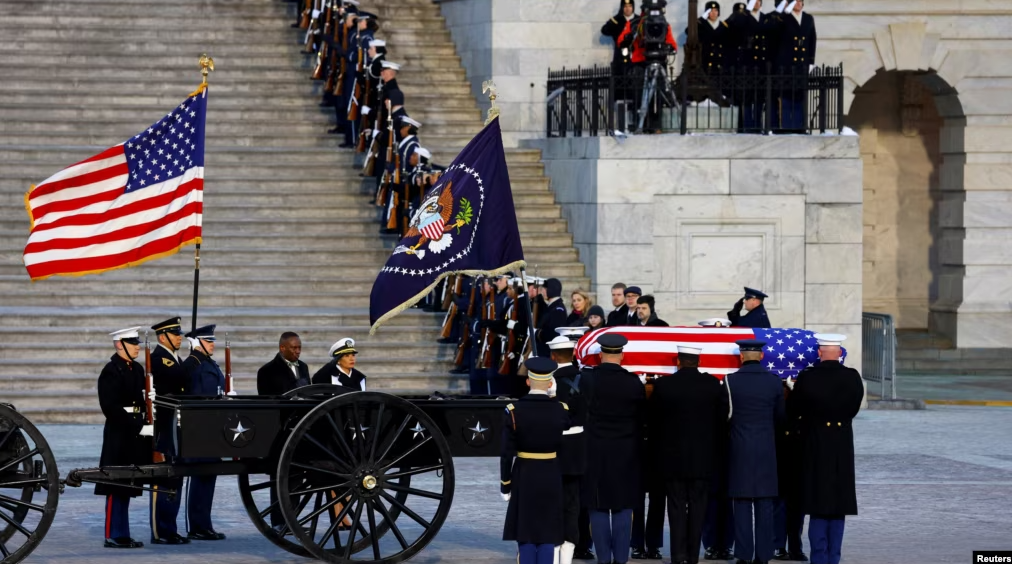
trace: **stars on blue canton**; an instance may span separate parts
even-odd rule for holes
[[[128,178],[126,183],[125,192],[130,192],[182,176],[191,168],[203,165],[203,126],[206,97],[196,94],[189,97],[160,120],[144,131],[133,137],[124,144],[124,151],[128,167]]]
[[[760,329],[755,331],[756,338],[765,340],[767,344],[764,349],[765,355],[764,363],[767,370],[784,378],[796,378],[798,373],[805,368],[813,366],[818,360],[817,351],[813,341],[813,332],[805,330],[784,330],[772,329],[766,330]]]

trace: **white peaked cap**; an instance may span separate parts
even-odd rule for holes
[[[419,146],[415,148],[414,152],[418,154],[422,157],[427,159],[431,159],[431,152],[428,150],[422,147]]]
[[[786,4],[786,0],[781,0],[776,6],[775,11],[778,13],[783,13],[785,9]],[[793,4],[792,2],[792,6],[793,8]]]
[[[405,116],[400,117],[401,122],[406,123],[412,125],[416,127],[421,127],[422,125],[421,123],[414,119],[409,116]]]
[[[697,323],[699,326],[708,327],[731,327],[731,322],[724,318],[710,318],[708,319],[702,320]]]
[[[566,337],[560,335],[548,342],[548,345],[551,350],[566,349],[573,349],[575,345],[573,341]]]
[[[536,284],[543,285],[546,280],[545,278],[530,276],[529,274],[526,278],[526,284]]]
[[[401,65],[384,59],[381,63],[382,68],[387,69],[400,70]]]
[[[748,0],[747,4],[746,5],[746,10],[750,12],[753,11],[756,3],[756,0]]]
[[[119,330],[109,334],[113,339],[115,341],[132,338],[139,338],[139,330],[143,328],[140,326]]]
[[[572,336],[581,336],[586,333],[590,328],[586,326],[579,326],[575,327],[560,327],[555,330],[560,336],[568,338]]]
[[[336,352],[347,349],[354,351],[355,341],[351,338],[343,338],[334,343],[329,349],[328,356],[334,356]]]
[[[385,40],[379,39],[374,39],[369,42],[370,47],[383,47],[387,44]]]
[[[828,333],[824,334],[815,334],[814,336],[817,341],[819,346],[838,346],[842,345],[842,342],[847,339],[847,336],[842,334],[833,334]]]
[[[678,345],[678,354],[680,355],[682,354],[695,355],[697,356],[701,354],[703,348],[697,347]]]
[[[360,4],[359,0],[343,0],[343,3],[346,4],[355,6],[359,6]]]

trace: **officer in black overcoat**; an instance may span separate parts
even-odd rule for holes
[[[699,559],[700,545],[710,483],[714,475],[719,434],[724,431],[729,409],[729,397],[722,381],[711,375],[698,370],[700,347],[679,346],[676,361],[678,369],[674,375],[655,380],[652,394],[648,401],[648,429],[650,450],[666,487],[671,540],[671,559],[674,564],[696,564]]]
[[[309,385],[310,381],[309,369],[307,364],[300,360],[302,345],[300,336],[293,332],[283,332],[279,339],[279,351],[272,360],[258,369],[257,376],[257,395],[281,395],[296,388]]]
[[[730,434],[728,495],[732,498],[735,527],[734,557],[745,562],[767,562],[773,557],[773,510],[778,491],[775,438],[776,428],[786,417],[780,378],[766,370],[761,364],[765,341],[750,339],[735,341],[739,348],[742,366],[737,372],[728,375],[724,380],[730,395]]]
[[[547,357],[550,353],[547,343],[557,335],[556,329],[565,326],[568,314],[561,297],[562,291],[562,282],[556,278],[548,278],[540,290],[542,294],[534,300],[538,301],[539,317],[536,323],[537,330],[536,334],[537,354]]]
[[[563,477],[564,505],[564,542],[560,550],[560,564],[571,564],[573,558],[592,559],[593,555],[589,550],[589,515],[581,511],[581,483],[586,467],[586,440],[584,431],[587,415],[587,404],[580,388],[582,377],[579,367],[573,362],[575,340],[568,336],[570,330],[560,329],[561,334],[550,342],[551,358],[559,365],[554,374],[557,399],[568,405],[572,426],[563,433],[563,440],[559,455]],[[580,335],[572,331],[577,341]],[[583,515],[587,519],[581,522]]]
[[[839,564],[841,557],[845,515],[857,515],[856,486],[852,421],[859,411],[864,394],[863,382],[857,370],[844,366],[840,361],[842,352],[841,345],[846,336],[835,334],[817,334],[820,362],[815,366],[800,373],[790,396],[790,414],[800,422],[802,449],[801,480],[802,511],[809,516],[809,537],[812,564]]]
[[[738,131],[742,133],[764,133],[765,82],[767,75],[767,64],[771,55],[767,50],[766,37],[766,16],[761,11],[763,0],[749,0],[744,11],[733,14],[728,20],[732,38],[732,49],[736,75],[739,82],[736,91],[735,100],[740,106]]]
[[[776,440],[778,481],[778,497],[774,512],[774,560],[782,560],[805,561],[802,537],[804,525],[804,515],[801,511],[801,447],[800,420],[790,412],[790,396],[794,380],[786,377],[783,381],[785,404],[788,408],[787,417],[782,425],[778,427]]]
[[[771,328],[770,322],[764,306],[764,299],[768,297],[765,293],[748,287],[744,287],[744,296],[735,303],[731,310],[727,312],[727,319],[731,321],[732,327]],[[745,316],[740,314],[741,310],[744,305],[746,312]]]
[[[100,373],[97,384],[99,403],[105,419],[100,466],[124,466],[150,464],[152,460],[152,448],[153,426],[145,424],[146,406],[144,366],[135,361],[140,351],[139,326],[111,333],[116,351]],[[95,495],[106,496],[105,513],[104,546],[108,548],[139,548],[144,544],[131,538],[128,513],[130,498],[141,496],[141,490],[105,484],[96,484]]]
[[[781,17],[781,24],[779,30],[779,43],[774,62],[776,72],[792,77],[787,88],[780,97],[780,118],[779,129],[785,133],[794,133],[806,131],[805,115],[808,75],[815,62],[817,35],[813,16],[804,11],[804,0],[791,0]]]
[[[585,390],[588,412],[585,429],[587,444],[587,464],[583,487],[583,502],[590,514],[592,534],[599,562],[627,562],[629,558],[632,512],[641,500],[641,456],[646,397],[644,385],[636,375],[622,368],[623,348],[628,341],[623,335],[605,333],[597,339],[601,352],[601,363],[597,368],[583,370],[583,382],[580,387]]]
[[[181,317],[173,317],[150,327],[157,335],[158,345],[150,352],[152,377],[155,392],[160,396],[171,395],[185,395],[189,381],[178,352],[182,341]],[[178,533],[177,520],[183,489],[183,478],[166,478],[153,483],[150,497],[151,511],[151,544],[188,544],[190,540]],[[172,462],[176,454],[174,431],[176,423],[174,409],[156,408],[155,423],[156,450],[162,454],[166,461]],[[163,493],[162,489],[174,491],[174,495]]]
[[[625,76],[632,67],[631,59],[632,53],[632,43],[620,44],[618,40],[620,36],[626,28],[629,21],[634,28],[637,24],[639,17],[636,13],[634,0],[620,0],[620,10],[602,26],[601,31],[602,35],[609,37],[614,41],[614,49],[612,61],[612,71],[614,76]]]
[[[190,355],[182,362],[190,381],[188,393],[195,396],[218,397],[224,393],[225,385],[225,377],[219,366],[212,358],[215,348],[215,338],[214,331],[216,326],[212,324],[198,328],[186,334],[191,346]],[[187,497],[187,508],[188,538],[195,540],[224,540],[225,535],[214,530],[211,521],[211,514],[216,478],[216,476],[194,476],[189,478]],[[218,460],[217,459],[187,459],[188,462],[204,462]]]
[[[726,64],[725,58],[732,49],[732,34],[727,21],[720,21],[720,4],[714,0],[710,0],[705,3],[698,22],[697,30],[702,56],[703,70],[708,73],[719,74]]]
[[[528,373],[529,394],[507,406],[504,417],[500,466],[501,476],[501,494],[508,503],[502,540],[518,542],[519,564],[539,564],[552,563],[557,556],[556,548],[564,542],[563,510],[564,504],[562,473],[558,453],[562,445],[563,431],[571,426],[567,405],[550,397],[549,391],[557,364],[550,359],[532,356],[525,361]]]

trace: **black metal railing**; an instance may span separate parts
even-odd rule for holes
[[[770,64],[763,68],[731,69],[714,72],[687,72],[676,76],[671,67],[664,67],[664,73],[652,72],[641,66],[616,76],[608,66],[548,71],[546,133],[548,137],[609,135],[616,131],[677,132],[799,133],[808,134],[843,130],[843,70],[841,65],[816,67],[809,73],[806,68],[773,69]]]

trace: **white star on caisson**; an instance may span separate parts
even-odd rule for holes
[[[488,428],[484,428],[479,420],[475,426],[467,429],[473,432],[472,437],[472,441],[479,437],[483,435],[485,431],[489,430]]]
[[[425,428],[421,426],[420,422],[416,422],[416,425],[409,430],[413,432],[412,439],[416,439],[420,436],[424,439]]]
[[[229,430],[235,432],[232,440],[234,442],[241,437],[245,439],[244,432],[251,430],[244,427],[240,421],[235,428],[230,428]]]

